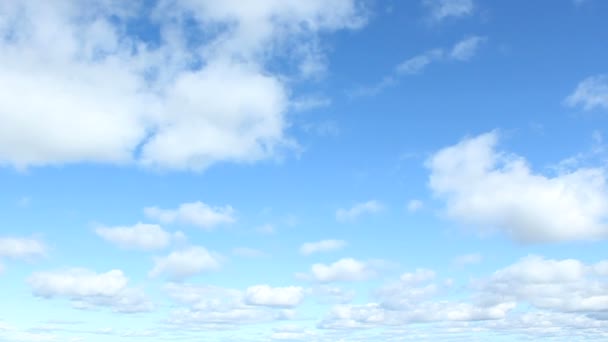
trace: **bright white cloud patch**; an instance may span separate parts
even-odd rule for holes
[[[155,277],[160,275],[164,275],[173,280],[182,280],[206,271],[218,270],[221,264],[220,256],[215,253],[209,251],[203,247],[193,246],[181,250],[175,251],[164,257],[155,258],[155,266],[150,272],[150,276]]]
[[[87,161],[107,163],[135,163],[155,168],[200,170],[219,161],[250,162],[274,156],[295,144],[284,134],[288,123],[285,115],[290,103],[288,86],[280,77],[268,71],[267,62],[276,56],[295,66],[307,77],[323,71],[324,65],[323,51],[319,48],[318,33],[360,27],[364,22],[355,0],[319,1],[260,1],[253,6],[237,1],[159,1],[151,11],[141,10],[141,2],[106,1],[94,3],[62,0],[42,3],[32,0],[1,2],[0,9],[0,163],[21,167]],[[158,41],[151,42],[129,32],[133,22],[144,22],[160,32]],[[195,40],[193,36],[203,36],[207,39]]]
[[[582,106],[583,109],[588,110],[596,108],[608,109],[608,75],[597,75],[595,76],[591,76],[580,82],[572,94],[566,98],[566,104],[570,106]]]
[[[250,286],[245,292],[245,300],[247,304],[254,305],[274,307],[294,307],[300,304],[304,296],[304,292],[303,288],[294,286],[286,287],[271,287],[267,285]]]
[[[159,225],[138,223],[131,227],[99,227],[94,231],[102,238],[125,249],[131,249],[152,250],[165,248],[170,244],[173,237],[172,235],[164,230]]]
[[[181,307],[171,312],[168,323],[172,325],[187,328],[198,328],[205,327],[211,329],[224,329],[228,326],[269,322],[288,318],[287,313],[291,310],[285,309],[282,305],[277,306],[276,303],[287,304],[295,303],[297,298],[297,290],[282,290],[281,298],[273,297],[267,292],[255,295],[257,300],[265,303],[261,305],[250,305],[246,303],[247,294],[240,290],[209,286],[170,283],[165,288],[168,295]]]
[[[605,271],[606,261],[592,265],[588,265],[578,260],[572,259],[554,260],[536,256],[527,256],[514,264],[495,272],[489,279],[480,282],[481,298],[487,302],[515,301],[526,302],[539,309],[546,309],[561,312],[605,312],[608,308],[608,275]]]
[[[474,4],[473,0],[423,0],[423,4],[429,8],[431,12],[431,16],[433,20],[438,21],[451,17],[461,17],[466,16],[472,14],[474,8]]]
[[[335,251],[343,248],[347,245],[346,241],[340,240],[322,240],[317,242],[305,243],[300,247],[300,253],[304,255],[309,255],[314,253]]]
[[[312,265],[310,275],[313,280],[324,283],[343,281],[359,281],[368,279],[374,276],[376,272],[374,268],[370,263],[364,262],[351,258],[344,258],[328,265],[320,263]]]
[[[216,226],[222,224],[228,224],[236,221],[235,210],[229,205],[221,207],[212,207],[202,202],[199,201],[195,202],[181,204],[177,209],[163,209],[156,207],[150,207],[143,209],[146,216],[164,223],[178,223],[196,226],[208,230],[212,229]]]
[[[46,251],[45,245],[40,241],[35,239],[25,238],[6,237],[2,238],[0,236],[0,258],[23,259],[34,257],[39,257],[45,255]]]
[[[605,222],[608,215],[608,193],[605,170],[601,168],[581,168],[560,173],[556,176],[550,177],[535,173],[531,170],[524,158],[500,152],[495,149],[499,136],[496,131],[465,139],[457,144],[443,149],[436,153],[426,163],[431,172],[429,186],[436,196],[445,201],[447,214],[451,217],[477,226],[481,229],[497,229],[522,242],[542,242],[596,239],[605,238],[608,234],[608,227]]]
[[[338,209],[336,213],[336,220],[343,222],[356,220],[358,218],[363,215],[376,213],[380,212],[383,208],[382,204],[378,201],[374,200],[372,200],[365,202],[356,204],[352,207],[348,209]]]
[[[118,312],[131,313],[129,312],[151,311],[152,305],[141,290],[128,287],[128,279],[121,270],[112,270],[105,273],[98,273],[85,269],[70,269],[62,271],[35,273],[27,279],[34,295],[45,298],[62,297],[70,299],[76,308],[109,307]]]

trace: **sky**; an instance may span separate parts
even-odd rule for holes
[[[136,342],[141,341],[361,341],[608,341],[608,103],[608,2],[600,0],[491,1],[487,0],[223,0],[93,0],[74,1],[0,0],[0,341]]]

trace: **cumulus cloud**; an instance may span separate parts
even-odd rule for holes
[[[478,285],[482,292],[480,295],[483,300],[490,303],[501,302],[508,300],[527,303],[539,309],[545,309],[560,312],[571,312],[600,313],[608,310],[608,275],[605,271],[606,261],[589,265],[574,259],[554,260],[532,255],[521,259],[516,263],[495,272],[489,279],[480,281]]]
[[[201,170],[217,162],[250,162],[273,157],[296,145],[284,132],[288,125],[286,115],[290,102],[290,89],[282,77],[269,71],[268,62],[280,58],[309,76],[322,72],[324,60],[318,34],[361,27],[365,22],[356,0],[316,1],[263,1],[247,7],[238,1],[159,1],[146,10],[142,2],[107,1],[92,3],[61,0],[41,4],[35,0],[15,1],[0,4],[0,121],[0,162],[22,168],[34,165],[86,162],[137,164],[155,168]],[[143,23],[152,31],[159,32],[158,40],[150,41],[130,31],[134,22]],[[207,39],[192,39],[202,35]]]
[[[128,287],[128,279],[121,270],[112,270],[105,273],[98,273],[85,269],[76,268],[60,271],[35,273],[28,278],[28,282],[35,296],[46,298],[62,297],[70,299],[74,307],[79,308],[108,307],[117,312],[126,313],[148,311],[152,309],[152,304],[141,290]]]
[[[289,318],[289,309],[284,309],[300,301],[298,288],[289,287],[285,288],[268,288],[264,285],[252,287],[248,295],[256,302],[252,305],[247,303],[247,293],[239,290],[212,286],[170,283],[164,287],[168,295],[178,304],[182,306],[171,312],[168,323],[172,325],[188,328],[197,327],[195,328],[205,327],[211,329],[224,329],[228,326],[269,322]],[[273,292],[278,289],[279,292]]]
[[[36,239],[27,238],[5,237],[0,237],[0,258],[6,258],[23,260],[28,258],[45,256],[46,248],[42,242]]]
[[[210,271],[219,269],[221,265],[221,256],[202,247],[197,246],[193,246],[181,250],[175,251],[164,257],[159,257],[155,258],[155,266],[150,272],[150,276],[155,277],[160,275],[164,275],[173,280],[181,280],[201,273],[206,271]]]
[[[591,110],[595,108],[608,109],[608,75],[598,75],[589,77],[580,82],[572,94],[566,98],[565,103],[570,106],[580,106],[586,110]]]
[[[563,172],[551,177],[533,172],[524,158],[516,155],[504,153],[496,150],[499,135],[496,131],[465,139],[455,145],[443,149],[434,154],[426,163],[430,171],[429,185],[436,197],[445,201],[447,215],[455,219],[472,224],[482,229],[489,227],[503,232],[518,241],[525,242],[544,242],[597,239],[605,238],[608,233],[608,227],[605,222],[608,215],[608,193],[605,170],[601,168],[580,168]]]
[[[366,280],[376,275],[376,265],[372,262],[365,262],[350,258],[343,258],[331,264],[327,264],[317,263],[312,265],[310,274],[306,275],[300,274],[300,277],[309,279],[323,283],[337,282],[342,281],[359,281]]]
[[[148,207],[143,210],[147,217],[157,220],[163,223],[178,223],[196,226],[209,231],[218,225],[236,222],[235,211],[232,207],[228,205],[221,207],[212,207],[202,202],[198,201],[190,203],[184,203],[175,209],[163,209],[156,207]]]
[[[179,233],[171,234],[163,230],[161,226],[153,224],[148,224],[138,223],[130,227],[102,227],[96,228],[95,232],[103,239],[125,249],[132,249],[149,250],[162,249],[168,246],[171,242],[173,238],[178,238],[184,234]]]
[[[284,287],[271,287],[267,285],[256,285],[248,288],[245,292],[245,302],[250,305],[291,308],[300,304],[304,296],[304,292],[303,288],[294,286]]]
[[[431,13],[431,18],[435,21],[440,21],[450,17],[462,17],[467,16],[472,14],[474,10],[474,4],[473,0],[423,0],[423,5],[427,7]]]
[[[372,214],[380,212],[383,208],[383,205],[379,201],[373,200],[365,202],[356,204],[352,207],[348,209],[341,208],[336,211],[336,219],[342,222],[351,221],[355,220],[361,216],[367,214]]]
[[[340,240],[335,240],[323,240],[316,242],[304,243],[300,248],[300,253],[304,255],[308,255],[321,252],[327,252],[339,250],[343,248],[347,245],[346,241]]]

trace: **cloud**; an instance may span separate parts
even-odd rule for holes
[[[265,257],[268,255],[264,252],[256,249],[245,247],[237,247],[232,250],[232,253],[237,256],[248,258],[254,258]]]
[[[431,18],[435,21],[441,21],[450,17],[462,17],[467,16],[472,14],[475,6],[474,5],[473,0],[423,0],[423,5],[429,8],[431,14]]]
[[[338,209],[336,213],[336,219],[342,222],[351,221],[355,220],[361,216],[367,214],[372,214],[380,212],[383,208],[382,204],[378,201],[374,200],[372,200],[365,202],[356,204],[352,207],[348,209]]]
[[[95,307],[108,307],[116,312],[127,313],[147,311],[152,310],[152,304],[141,290],[127,287],[128,280],[121,270],[112,270],[105,273],[97,273],[86,269],[75,268],[66,270],[51,272],[37,272],[28,278],[28,282],[35,296],[46,298],[62,297],[70,299],[74,307],[84,309]]]
[[[489,279],[479,281],[480,296],[483,301],[490,303],[508,301],[508,300],[528,303],[536,308],[568,313],[570,312],[599,313],[608,311],[608,291],[606,265],[606,261],[591,265],[585,264],[578,260],[572,259],[554,260],[532,255],[521,259],[516,263],[495,272]]]
[[[314,253],[335,251],[343,248],[347,245],[346,241],[340,240],[322,240],[317,242],[305,243],[300,247],[300,253],[304,255],[309,255]]]
[[[209,231],[218,225],[232,223],[236,221],[235,210],[229,205],[221,207],[212,207],[202,202],[199,201],[195,202],[181,204],[177,209],[163,209],[156,207],[148,207],[143,210],[147,217],[157,220],[163,223],[178,223],[196,226]]]
[[[488,38],[477,36],[470,36],[456,43],[450,49],[438,48],[432,49],[420,54],[405,60],[396,66],[391,74],[384,76],[380,82],[370,86],[361,87],[350,92],[349,95],[354,97],[361,96],[372,96],[377,94],[386,88],[397,85],[403,76],[420,74],[428,68],[431,64],[441,62],[462,62],[469,61],[476,54],[479,47]]]
[[[572,107],[581,105],[584,110],[591,110],[597,108],[608,109],[608,75],[595,75],[587,78],[580,82],[572,94],[567,97],[565,101],[567,105]]]
[[[308,78],[324,71],[324,53],[319,42],[321,33],[356,29],[366,24],[360,6],[355,0],[321,1],[265,1],[247,7],[238,1],[158,1],[149,9],[141,2],[104,1],[93,4],[86,2],[54,1],[40,5],[37,0],[2,3],[3,18],[0,27],[0,50],[0,163],[22,168],[40,165],[87,162],[140,165],[159,169],[202,170],[218,162],[251,162],[274,157],[298,145],[286,133],[291,90],[284,76],[272,72],[268,65],[279,58]],[[134,22],[160,34],[157,39],[151,40],[131,32]]]
[[[127,249],[151,250],[162,249],[168,246],[171,242],[173,238],[178,238],[184,234],[179,233],[171,234],[163,230],[161,226],[153,224],[148,224],[138,223],[131,227],[98,227],[95,231],[101,238],[122,248]]]
[[[46,255],[46,246],[40,241],[35,239],[27,238],[5,237],[0,237],[0,258],[6,258],[22,260],[34,257],[40,257]]]
[[[268,296],[268,292],[256,298],[265,303],[264,305],[250,305],[245,302],[246,294],[239,290],[212,286],[171,283],[165,286],[165,291],[176,303],[183,306],[172,311],[167,323],[184,328],[200,329],[202,327],[209,329],[225,329],[230,326],[268,322],[285,319],[287,311],[281,306],[273,305],[277,303],[290,304],[295,302],[291,292],[299,292],[291,290],[283,291],[282,296],[286,294],[290,296],[280,298]]]
[[[164,275],[173,280],[181,280],[201,273],[206,271],[210,271],[219,269],[221,265],[221,256],[202,247],[195,246],[175,251],[164,257],[159,257],[155,258],[155,266],[150,272],[150,276],[155,277],[160,275]]]
[[[484,230],[489,228],[498,230],[518,241],[527,243],[601,239],[608,235],[608,227],[605,223],[608,212],[608,193],[605,170],[601,168],[581,168],[570,171],[564,171],[552,177],[532,172],[524,157],[497,151],[495,147],[499,138],[498,132],[491,132],[462,140],[456,145],[444,148],[433,155],[426,164],[430,170],[429,185],[435,196],[445,202],[448,216]]]
[[[424,203],[423,202],[419,200],[413,199],[414,200],[410,200],[407,204],[407,210],[412,213],[415,212],[419,211],[424,207]]]
[[[399,74],[417,74],[421,72],[430,64],[435,61],[442,59],[444,53],[442,49],[434,49],[417,56],[410,58],[399,64],[396,68],[396,72]]]
[[[472,253],[474,254],[467,254],[458,256],[454,258],[453,262],[456,266],[463,267],[467,265],[478,264],[482,262],[483,258],[481,254],[477,253]]]
[[[267,285],[256,285],[248,288],[245,292],[245,302],[250,305],[274,307],[292,308],[300,304],[304,296],[304,292],[303,288],[294,286],[284,287],[271,287]]]
[[[480,44],[486,41],[486,37],[472,36],[461,41],[455,44],[451,51],[449,55],[451,59],[459,61],[467,61],[471,59],[475,55]]]
[[[320,263],[312,264],[310,275],[301,275],[302,278],[308,278],[318,282],[325,283],[345,281],[359,281],[366,280],[376,275],[375,265],[370,262],[364,262],[356,260],[352,258],[344,258],[328,265]]]

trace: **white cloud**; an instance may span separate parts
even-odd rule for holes
[[[121,270],[112,270],[105,273],[98,273],[85,269],[70,269],[62,271],[35,273],[27,279],[34,295],[45,298],[62,297],[70,299],[75,308],[110,307],[115,311],[125,313],[147,311],[152,310],[152,305],[141,290],[127,287],[128,280]]]
[[[396,66],[392,73],[382,78],[382,80],[374,85],[361,87],[349,92],[349,96],[355,97],[360,96],[372,96],[377,94],[387,88],[396,85],[402,77],[420,74],[428,67],[434,63],[451,61],[462,62],[468,61],[476,54],[480,44],[488,39],[484,37],[472,36],[455,43],[451,49],[436,48],[429,50],[423,53],[407,59]]]
[[[125,249],[134,249],[149,250],[162,249],[168,246],[174,237],[178,237],[182,234],[178,233],[173,235],[163,230],[161,226],[153,224],[148,224],[138,223],[131,227],[100,227],[95,230],[97,234],[104,239]]]
[[[480,44],[486,41],[486,37],[472,36],[461,41],[455,44],[450,53],[450,58],[459,61],[467,61],[471,59],[475,55]]]
[[[447,18],[452,17],[460,17],[467,16],[472,14],[474,9],[474,5],[473,0],[423,0],[423,4],[429,8],[431,12],[431,16],[434,21],[440,21]]]
[[[93,4],[61,0],[41,4],[33,0],[15,1],[0,4],[0,36],[11,38],[0,41],[0,162],[21,168],[36,165],[82,162],[135,163],[155,168],[200,170],[217,162],[250,162],[273,157],[296,145],[286,134],[290,90],[283,77],[272,73],[267,67],[270,60],[280,58],[301,70],[303,76],[312,76],[324,70],[324,59],[318,33],[361,27],[365,21],[356,0],[319,1],[258,1],[254,7],[238,1],[159,1],[151,11],[141,9],[139,2],[104,1]],[[159,42],[150,42],[130,33],[129,28],[133,21],[149,23],[151,31],[160,32]],[[190,37],[204,34],[206,39],[198,41]]]
[[[218,225],[232,223],[236,221],[235,210],[229,205],[221,207],[212,207],[202,202],[199,201],[190,203],[184,203],[175,209],[163,209],[156,207],[148,207],[143,210],[147,217],[157,220],[163,223],[178,223],[192,225],[208,230],[212,229]]]
[[[421,72],[430,64],[434,62],[443,58],[443,49],[435,49],[429,51],[425,53],[411,58],[406,60],[400,64],[396,68],[396,72],[399,74],[417,74]]]
[[[168,323],[176,326],[199,329],[203,327],[210,329],[224,329],[230,325],[238,325],[268,322],[287,318],[284,310],[277,310],[282,307],[248,305],[245,301],[246,295],[242,291],[212,286],[206,286],[169,283],[165,289],[169,296],[178,303],[186,306],[172,311]],[[263,297],[268,301],[276,303],[276,298]]]
[[[164,274],[169,278],[175,280],[181,280],[198,274],[202,272],[216,270],[220,268],[221,262],[221,257],[217,254],[199,246],[193,246],[181,250],[175,251],[164,257],[155,258],[155,266],[150,272],[150,276],[155,277]]]
[[[352,207],[348,209],[338,209],[336,213],[336,219],[342,222],[355,220],[361,216],[367,214],[372,214],[380,212],[383,208],[382,204],[378,201],[374,200],[371,200],[366,202],[356,204]]]
[[[412,213],[415,212],[419,211],[424,207],[424,203],[420,200],[412,199],[414,200],[410,200],[407,204],[407,210]]]
[[[608,109],[608,75],[595,75],[587,78],[580,82],[574,92],[566,98],[565,103],[570,106],[581,106],[586,110],[591,110],[595,108],[599,108]]]
[[[46,247],[42,242],[36,239],[26,238],[4,237],[0,237],[0,258],[4,258],[19,259],[19,260],[44,256],[46,252]]]
[[[608,291],[607,274],[603,272],[603,263],[592,265],[587,265],[578,260],[572,259],[556,260],[548,259],[538,256],[528,256],[505,268],[497,271],[488,279],[480,282],[481,297],[484,301],[492,303],[510,300],[521,302],[526,302],[539,309],[546,309],[561,312],[605,312],[608,308]]]
[[[268,255],[264,252],[260,250],[255,249],[246,247],[237,247],[232,250],[233,254],[241,257],[250,258],[255,258],[264,257]]]
[[[376,274],[375,267],[370,263],[359,261],[352,258],[343,258],[329,265],[318,263],[312,265],[310,276],[313,280],[324,283],[343,281],[359,281],[368,279],[372,277]]]
[[[271,287],[267,285],[256,285],[248,288],[245,292],[245,302],[250,305],[274,307],[282,307],[289,308],[294,307],[300,304],[304,296],[304,292],[303,288],[294,286],[284,287]]]
[[[322,240],[317,242],[305,243],[300,247],[300,253],[304,255],[309,255],[314,253],[335,251],[343,248],[347,245],[346,241],[340,240]]]
[[[460,267],[467,266],[465,265],[480,264],[483,259],[482,255],[478,253],[474,253],[470,254],[467,254],[458,256],[453,260],[453,264]]]
[[[532,172],[524,158],[496,151],[495,147],[499,137],[497,132],[490,132],[476,137],[464,139],[456,145],[445,148],[434,154],[426,163],[431,172],[428,184],[436,196],[446,202],[446,211],[449,216],[467,223],[473,224],[481,229],[497,229],[521,242],[543,242],[592,239],[604,238],[608,233],[608,227],[605,222],[608,212],[608,191],[606,187],[605,170],[600,168],[583,168],[562,172],[555,176],[549,177]]]

